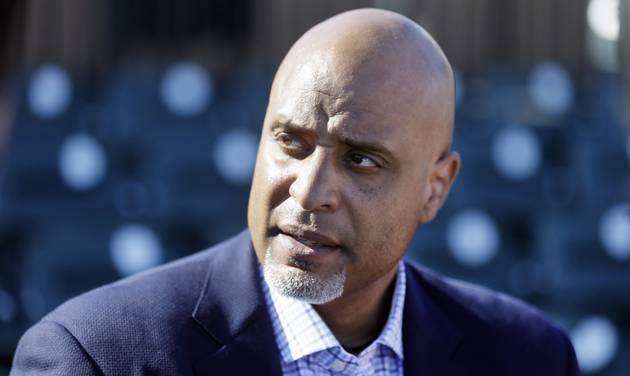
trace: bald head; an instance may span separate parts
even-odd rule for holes
[[[389,11],[376,9],[359,9],[337,15],[311,28],[294,44],[283,61],[275,77],[270,99],[273,103],[286,87],[298,77],[311,76],[318,91],[336,95],[342,100],[351,95],[369,104],[371,97],[384,108],[395,109],[399,107],[413,117],[418,131],[432,140],[437,152],[443,152],[451,146],[454,106],[454,86],[453,75],[449,62],[433,38],[420,26],[406,17]]]

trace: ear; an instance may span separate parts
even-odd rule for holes
[[[456,152],[448,152],[435,162],[429,176],[429,181],[427,185],[427,194],[428,198],[423,206],[419,221],[422,224],[431,221],[435,216],[446,200],[449,192],[458,174],[460,167],[460,155]]]

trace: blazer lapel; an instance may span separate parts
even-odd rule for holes
[[[247,230],[213,250],[206,280],[192,316],[221,347],[196,362],[195,367],[196,374],[250,374],[281,375],[280,356],[260,283],[259,268]],[[410,375],[440,376],[454,374],[452,357],[461,338],[459,330],[449,321],[431,296],[429,283],[414,267],[408,267],[405,305],[403,316],[404,373]]]
[[[255,256],[248,231],[246,230],[236,237],[217,247],[213,252],[206,281],[192,316],[216,341],[223,345],[219,350],[201,359],[195,363],[196,374],[248,374],[281,375],[280,357],[261,286],[258,262]]]
[[[460,332],[446,317],[428,293],[427,286],[428,282],[412,267],[408,266],[405,304],[403,318],[403,336],[404,368],[405,374],[410,375],[438,376],[450,375],[455,373],[452,357],[461,338]]]

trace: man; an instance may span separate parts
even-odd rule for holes
[[[149,375],[235,374],[288,375],[296,374],[489,375],[577,375],[575,357],[568,338],[533,309],[506,296],[438,276],[423,268],[401,261],[418,225],[432,220],[445,200],[461,165],[458,154],[450,150],[454,111],[454,83],[450,65],[433,39],[415,23],[397,14],[379,10],[357,10],[336,16],[310,29],[289,51],[274,79],[261,137],[248,211],[249,231],[196,255],[82,295],[59,307],[26,333],[17,348],[12,374]]]

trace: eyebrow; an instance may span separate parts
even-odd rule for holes
[[[393,155],[385,145],[377,141],[364,141],[355,139],[348,135],[343,135],[339,137],[339,141],[355,149],[374,152],[380,154],[391,161],[395,158]],[[316,134],[314,130],[301,126],[287,120],[278,120],[273,122],[272,126],[270,128],[271,131],[281,128],[298,133],[307,133]]]

